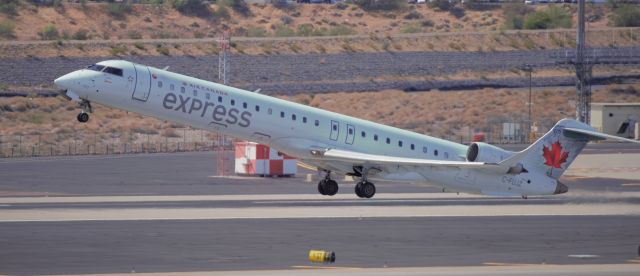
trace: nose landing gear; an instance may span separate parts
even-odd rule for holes
[[[89,115],[87,113],[83,112],[82,112],[77,115],[77,120],[82,123],[84,123],[88,121],[89,119]]]
[[[80,103],[80,108],[81,106],[82,110],[77,116],[77,120],[82,123],[86,123],[89,119],[89,114],[86,112],[92,113],[92,108],[89,100],[82,99]]]

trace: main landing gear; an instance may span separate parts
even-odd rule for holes
[[[356,184],[355,188],[355,192],[358,197],[363,198],[370,198],[374,196],[376,191],[375,185],[372,183],[365,180],[361,180]]]
[[[81,106],[82,110],[77,116],[77,120],[82,123],[86,123],[89,119],[89,114],[86,112],[92,113],[92,108],[89,100],[82,99],[80,103],[80,108]]]
[[[321,180],[318,184],[318,190],[320,194],[325,195],[331,196],[335,195],[338,191],[338,185],[336,181],[331,179],[330,176],[330,170],[326,175],[324,179]]]
[[[375,185],[367,180],[365,171],[361,176],[360,181],[358,181],[355,187],[355,193],[358,197],[363,198],[370,198],[374,196],[376,192]],[[330,178],[330,171],[327,171],[325,177],[318,184],[318,192],[323,195],[327,195],[331,196],[335,195],[338,191],[338,185],[336,181]]]

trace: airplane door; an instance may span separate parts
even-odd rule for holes
[[[347,124],[347,135],[345,141],[346,144],[352,145],[354,141],[355,135],[355,128],[353,125]]]
[[[338,140],[339,132],[339,122],[337,121],[332,120],[331,123],[330,139],[336,141]]]
[[[136,73],[136,82],[134,86],[134,90],[132,98],[136,100],[143,101],[147,101],[150,93],[151,85],[151,75],[150,71],[147,66],[142,65],[134,64],[134,68]]]

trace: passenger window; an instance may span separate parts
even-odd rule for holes
[[[319,120],[315,120],[315,124],[314,122],[315,126],[319,126]]]
[[[386,138],[386,143],[389,144],[390,144],[390,140],[391,142],[390,138]]]
[[[247,108],[247,103],[245,102],[243,102],[243,108],[247,109],[245,108]]]
[[[374,141],[378,141],[378,136],[376,133],[374,136]]]
[[[255,107],[255,111],[258,112],[260,111],[260,109],[259,105],[256,105]]]
[[[170,90],[173,91],[174,91],[175,87],[175,85],[174,84],[170,84]]]
[[[336,131],[337,131],[337,125],[334,124],[332,127],[333,130]]]
[[[353,134],[353,130],[354,129],[350,128],[348,130],[349,135],[352,135]]]
[[[398,141],[398,146],[401,147],[403,146],[403,142],[402,141]]]
[[[413,144],[411,144],[410,147],[411,150],[415,150],[415,145]]]
[[[157,84],[159,88],[162,88],[163,84],[162,81],[158,81],[158,84]]]
[[[280,117],[283,118],[285,117],[285,112],[281,111],[280,113]]]
[[[222,103],[223,100],[221,96],[218,96],[218,102]]]
[[[206,93],[206,99],[209,100],[210,98],[210,93]]]
[[[438,150],[436,150],[438,149],[434,150],[434,155],[437,156],[438,156]]]
[[[296,119],[296,115],[294,114],[292,114],[292,120],[295,121]]]
[[[232,99],[231,98],[230,103],[233,107],[235,105],[235,101],[236,100]]]
[[[362,130],[361,135],[363,138],[366,137],[366,133],[363,131]]]
[[[303,117],[302,120],[303,123],[307,123],[307,118],[305,117]]]
[[[185,87],[181,87],[181,93],[185,93]]]

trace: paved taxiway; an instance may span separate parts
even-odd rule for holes
[[[582,155],[569,173],[576,174],[562,179],[571,188],[568,194],[550,197],[531,197],[527,200],[438,193],[438,189],[419,184],[401,184],[379,183],[377,196],[369,201],[353,196],[353,183],[342,183],[337,197],[325,197],[315,194],[315,183],[304,182],[304,178],[224,178],[210,177],[215,170],[215,152],[198,153],[73,157],[0,160],[0,274],[55,274],[152,272],[161,273],[241,270],[250,274],[279,275],[286,272],[278,269],[294,269],[294,274],[313,275],[331,273],[370,275],[387,273],[407,275],[469,275],[538,275],[542,274],[593,275],[611,274],[630,275],[640,270],[638,251],[640,242],[640,180],[636,179],[639,154],[604,155],[594,151],[595,155]],[[306,255],[309,249],[327,249],[337,252],[337,263],[330,265],[312,265],[307,262]],[[592,173],[597,168],[602,173],[613,172],[619,178],[585,178],[582,174]],[[339,267],[329,270],[307,270],[311,267]]]

